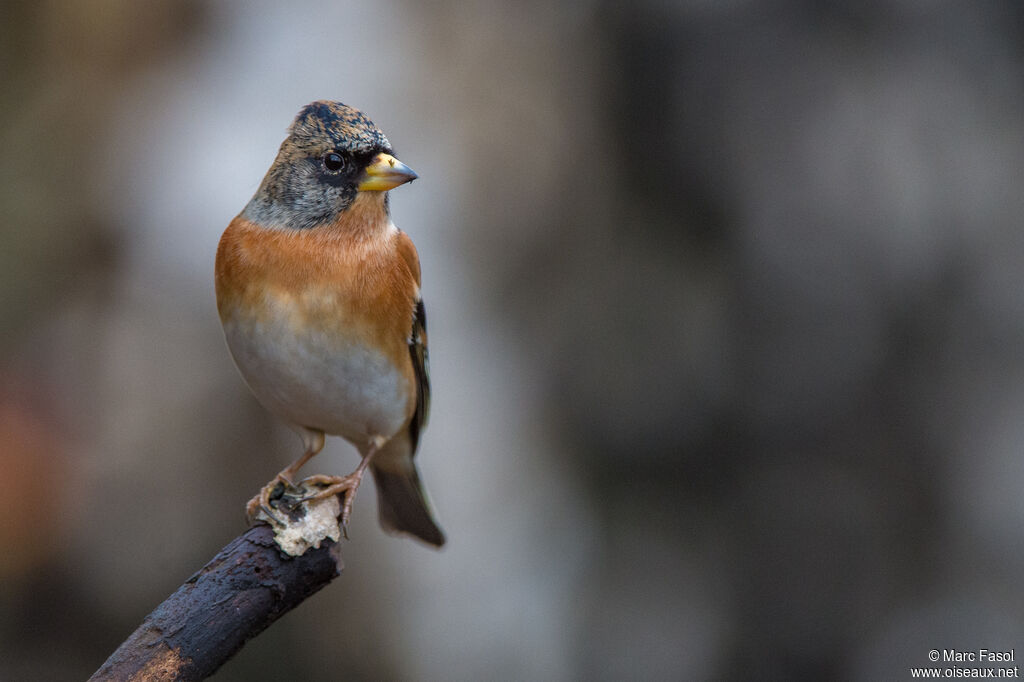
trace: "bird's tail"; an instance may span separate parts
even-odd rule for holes
[[[410,534],[429,544],[439,547],[445,543],[445,537],[435,520],[412,457],[411,448],[400,450],[402,443],[389,442],[385,449],[376,456],[371,465],[378,495],[380,524],[388,532]]]

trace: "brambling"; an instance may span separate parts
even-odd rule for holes
[[[425,308],[420,293],[420,268],[417,252],[410,238],[392,223],[387,192],[418,177],[416,173],[393,156],[393,149],[383,133],[362,112],[338,102],[316,101],[300,110],[256,194],[225,230],[218,246],[215,271],[217,303],[228,347],[244,379],[261,404],[299,434],[305,447],[302,455],[267,484],[246,507],[251,520],[262,510],[274,520],[271,503],[284,489],[314,491],[303,496],[304,501],[342,495],[342,526],[347,525],[356,491],[367,468],[371,469],[378,490],[380,523],[386,531],[409,534],[438,547],[446,540],[434,519],[413,459],[428,415],[429,387]],[[358,448],[362,461],[348,477],[314,475],[294,485],[295,473],[324,447],[325,434],[340,436]]]

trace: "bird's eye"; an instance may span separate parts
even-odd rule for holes
[[[345,165],[345,160],[343,156],[336,152],[332,151],[327,153],[323,156],[323,162],[327,170],[334,172],[342,169]]]

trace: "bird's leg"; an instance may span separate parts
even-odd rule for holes
[[[300,486],[323,486],[321,490],[303,497],[301,501],[324,499],[336,495],[343,494],[341,521],[342,528],[346,530],[356,493],[363,476],[373,457],[386,441],[378,437],[371,440],[370,446],[353,472],[346,476],[314,475],[300,481]]]
[[[293,481],[294,477],[298,470],[323,449],[325,441],[325,434],[321,431],[313,431],[307,430],[303,432],[303,441],[305,445],[305,450],[302,456],[279,473],[274,481],[282,481],[289,487],[294,487]]]
[[[300,432],[305,448],[304,453],[293,463],[281,471],[261,489],[259,494],[251,499],[247,504],[246,510],[249,520],[254,520],[261,509],[267,517],[281,525],[285,524],[271,507],[271,500],[280,498],[286,490],[295,489],[294,476],[300,468],[323,449],[325,441],[325,436],[323,432],[304,428]]]

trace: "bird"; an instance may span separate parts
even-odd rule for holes
[[[420,291],[421,277],[418,253],[410,237],[392,223],[388,191],[419,177],[410,167],[398,160],[387,137],[363,112],[339,102],[322,100],[304,106],[291,124],[276,157],[251,200],[229,224],[218,243],[215,266],[216,301],[226,343],[239,372],[260,404],[301,436],[303,454],[274,477],[246,506],[251,522],[260,510],[280,524],[270,504],[284,489],[316,490],[301,497],[303,501],[341,495],[341,528],[347,528],[356,492],[368,467],[377,486],[379,522],[386,532],[411,536],[439,548],[446,538],[436,521],[414,459],[429,414],[430,390],[426,311]],[[348,476],[312,475],[295,484],[297,471],[324,448],[326,435],[339,436],[354,446],[361,456],[358,467]]]

